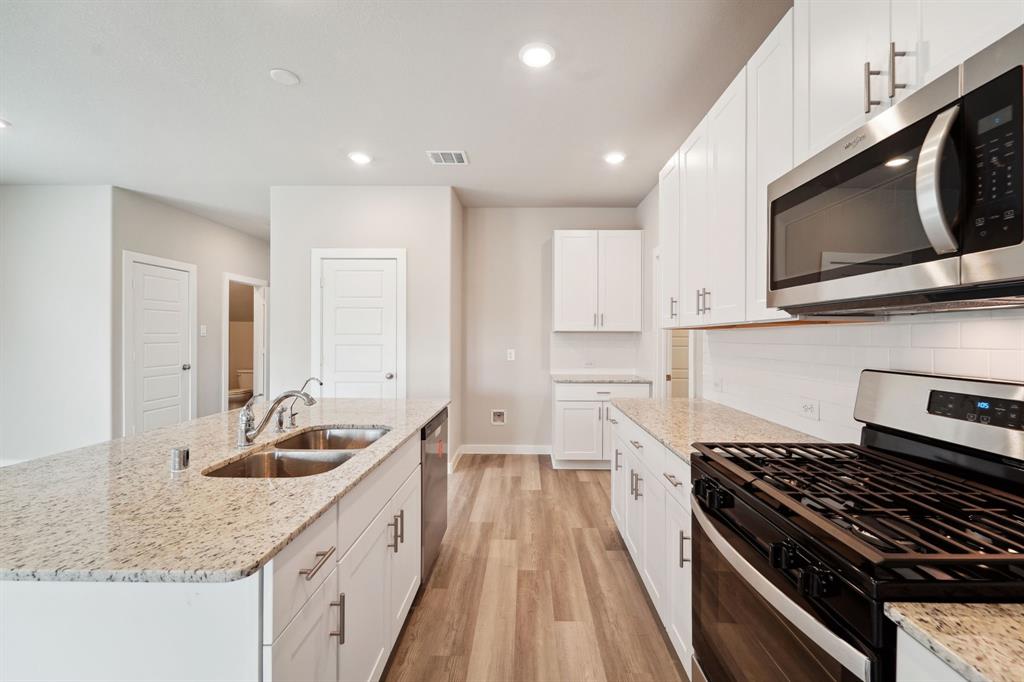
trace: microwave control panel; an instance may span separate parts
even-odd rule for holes
[[[927,411],[931,414],[976,423],[1017,430],[1023,430],[1021,416],[1024,412],[1024,402],[1012,400],[932,390],[930,394]]]
[[[963,97],[968,176],[968,209],[963,231],[964,252],[970,253],[1019,244],[1024,238],[1024,226],[1021,215],[1021,160],[1019,146],[1024,114],[1021,110],[1022,68],[1018,67]]]

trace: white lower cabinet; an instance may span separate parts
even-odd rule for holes
[[[896,650],[897,654],[896,669],[896,682],[966,682],[966,678],[950,667],[931,650],[906,633],[903,629],[899,628],[897,632]]]
[[[421,582],[421,482],[420,469],[417,468],[396,495],[390,507],[390,514],[398,524],[398,542],[392,547],[390,571],[390,636],[389,650],[397,639],[417,593]]]
[[[333,570],[276,640],[271,647],[265,647],[265,653],[269,654],[269,659],[265,663],[265,679],[269,682],[291,682],[301,680],[305,682],[335,682],[338,678],[338,640],[341,634],[340,625],[340,605],[338,601],[338,570]]]
[[[662,617],[670,639],[684,668],[689,676],[692,653],[692,542],[691,523],[692,519],[690,510],[669,496],[666,501],[666,518],[664,544],[666,551],[666,565],[667,575],[666,584],[665,607]]]
[[[651,383],[564,383],[554,382],[553,395],[552,454],[556,468],[606,468],[611,461],[614,453],[614,441],[612,434],[613,419],[609,402],[615,398],[650,398]]]
[[[613,437],[621,468],[612,467],[611,499],[612,513],[619,532],[680,660],[688,674],[692,655],[692,639],[691,514],[689,492],[689,465],[613,407],[609,413],[618,423],[613,426]]]

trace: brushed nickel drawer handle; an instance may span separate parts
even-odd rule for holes
[[[680,530],[679,535],[679,567],[684,569],[684,564],[690,562],[691,560],[684,557],[684,541],[690,539],[685,535],[684,531]]]
[[[388,522],[387,526],[393,529],[393,544],[390,540],[387,547],[393,550],[394,554],[398,552],[399,540],[399,532],[398,528],[399,520],[399,515],[393,515],[393,522]]]
[[[640,487],[643,479],[638,473],[636,476],[636,484],[635,499],[639,500],[638,499],[643,496],[643,494]]]
[[[326,563],[328,559],[335,551],[335,547],[331,546],[328,550],[316,552],[314,556],[318,558],[318,560],[312,568],[299,569],[299,575],[305,576],[305,581],[311,581],[316,574]]]
[[[398,518],[399,524],[398,529],[398,541],[404,545],[404,508],[400,510]]]
[[[635,440],[629,440],[630,444],[634,446],[635,448],[639,449],[643,449],[643,445],[637,441]]]
[[[339,641],[338,640],[339,647],[345,643],[345,605],[346,597],[345,593],[339,593],[339,600],[330,602],[330,606],[339,608],[338,630],[329,633],[329,637],[338,637]]]
[[[672,474],[666,473],[663,473],[663,475],[674,487],[678,487],[684,484],[677,479],[677,477]]]
[[[615,457],[614,466],[616,471],[620,469],[622,467],[619,463],[619,457],[621,456],[621,452],[617,449],[615,449]]]

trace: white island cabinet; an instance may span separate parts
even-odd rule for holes
[[[262,680],[270,682],[372,682],[379,679],[420,585],[420,445],[418,431],[306,527],[264,566],[248,577],[226,582],[150,582],[142,575],[139,582],[35,581],[0,581],[0,680]],[[222,551],[230,553],[232,543],[225,540]]]

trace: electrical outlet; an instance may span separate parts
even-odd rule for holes
[[[800,405],[800,411],[802,416],[811,420],[818,421],[820,420],[820,402],[816,400],[803,398],[802,397]]]
[[[594,366],[594,362],[592,361],[585,361],[583,364],[584,368],[593,368]]]
[[[505,425],[507,422],[507,415],[506,410],[502,409],[491,409],[491,425]]]
[[[516,353],[515,349],[507,349],[506,354],[508,362],[509,361],[515,361],[516,357]]]

